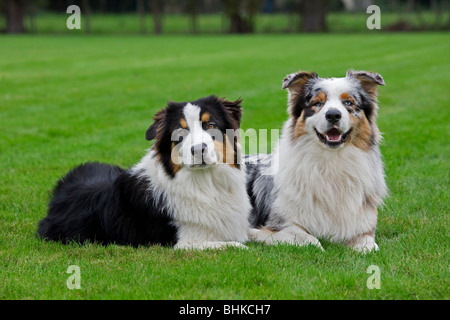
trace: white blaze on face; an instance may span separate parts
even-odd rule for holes
[[[326,113],[331,110],[338,110],[341,114],[341,118],[338,124],[339,125],[337,129],[343,134],[350,129],[350,119],[349,114],[346,108],[343,104],[341,96],[343,93],[350,92],[354,89],[353,84],[346,78],[331,78],[327,79],[322,79],[316,83],[312,89],[314,90],[318,89],[326,94],[326,99],[325,103],[317,113],[306,120],[306,127],[309,132],[314,134],[314,128],[320,133],[324,134],[334,126],[326,119]]]
[[[201,108],[197,106],[189,103],[184,108],[183,113],[188,127],[187,134],[183,139],[180,149],[180,155],[182,163],[189,166],[206,164],[209,165],[217,163],[217,156],[214,147],[214,142],[210,134],[204,130],[200,117]]]

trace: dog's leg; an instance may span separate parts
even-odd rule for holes
[[[250,240],[264,243],[270,245],[277,245],[281,243],[285,243],[303,246],[310,244],[319,247],[323,251],[324,251],[318,239],[311,235],[307,232],[301,227],[296,225],[290,225],[279,231],[273,231],[265,227],[261,229],[257,229],[253,228],[249,229],[248,235]]]
[[[375,251],[379,251],[379,248],[375,241],[375,233],[377,217],[377,210],[375,206],[373,207],[362,207],[362,214],[373,218],[373,225],[372,230],[355,236],[351,238],[344,242],[344,245],[350,247],[355,251],[360,252],[364,254]]]
[[[228,247],[234,247],[244,249],[248,249],[248,247],[244,245],[239,242],[233,241],[181,241],[183,242],[178,242],[174,247],[175,249],[194,250],[217,249],[224,249]]]
[[[380,249],[379,248],[375,241],[375,236],[374,231],[371,232],[362,234],[355,237],[349,240],[344,243],[345,245],[350,247],[354,250],[358,252],[360,252],[364,254],[374,251],[378,251]]]

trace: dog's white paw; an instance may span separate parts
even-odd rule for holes
[[[243,244],[239,242],[233,241],[227,241],[229,242],[224,242],[224,246],[223,246],[220,248],[226,247],[224,248],[229,247],[233,247],[243,249],[248,249],[248,247]]]
[[[317,238],[313,236],[308,234],[309,235],[296,236],[293,242],[293,244],[300,246],[304,246],[311,245],[318,247],[322,251],[324,252],[325,251],[322,246],[320,242]]]
[[[200,241],[202,242],[197,241],[194,241],[190,242],[185,242],[177,243],[174,248],[177,249],[192,250],[221,249],[225,249],[228,247],[234,247],[242,249],[248,249],[248,247],[239,242],[235,241]]]
[[[366,237],[363,237],[357,242],[352,245],[352,249],[363,254],[368,254],[366,253],[374,252],[379,250],[379,248],[375,241],[373,237],[369,236],[364,236]]]
[[[251,227],[248,231],[248,235],[249,241],[256,241],[258,237],[258,234],[261,232],[260,229],[252,228]]]

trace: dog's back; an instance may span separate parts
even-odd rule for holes
[[[38,231],[39,236],[50,240],[61,241],[65,243],[69,241],[85,242],[87,240],[102,242],[106,241],[107,237],[101,225],[101,216],[105,206],[111,206],[111,202],[116,202],[119,200],[114,195],[113,186],[118,177],[125,171],[119,167],[96,163],[87,163],[79,166],[70,171],[66,176],[59,180],[53,192],[53,196],[49,206],[47,217],[40,221]]]
[[[135,246],[154,243],[168,245],[176,242],[176,228],[172,226],[170,216],[166,214],[165,208],[157,205],[152,197],[148,182],[119,167],[106,164],[94,163],[86,163],[75,168],[58,182],[49,206],[48,215],[39,224],[38,233],[40,237],[65,243],[72,241],[82,243],[88,241],[106,244],[113,243],[131,245]]]

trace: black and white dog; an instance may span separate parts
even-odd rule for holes
[[[323,238],[349,246],[358,251],[367,252],[378,249],[375,239],[375,230],[377,222],[377,210],[387,192],[384,176],[384,170],[379,148],[380,134],[376,124],[377,108],[377,87],[384,84],[384,79],[378,74],[369,72],[349,70],[344,78],[321,78],[314,72],[299,72],[288,75],[283,82],[283,89],[288,89],[288,108],[289,118],[284,124],[280,140],[272,155],[261,155],[247,157],[248,183],[248,190],[253,207],[253,227],[249,233],[249,239],[270,244],[285,242],[300,245],[311,244],[321,247],[318,238]]]
[[[167,245],[185,249],[221,248],[231,246],[246,248],[242,243],[247,241],[251,206],[246,190],[245,165],[241,159],[239,139],[236,133],[240,125],[242,109],[239,100],[232,102],[212,96],[190,102],[170,102],[166,108],[158,112],[146,133],[147,140],[155,139],[155,143],[141,161],[129,170],[107,164],[93,163],[82,164],[71,171],[57,183],[49,207],[47,217],[40,221],[38,231],[40,237],[65,243],[74,241],[83,243],[88,240],[105,244],[112,243],[136,246],[154,244]]]

